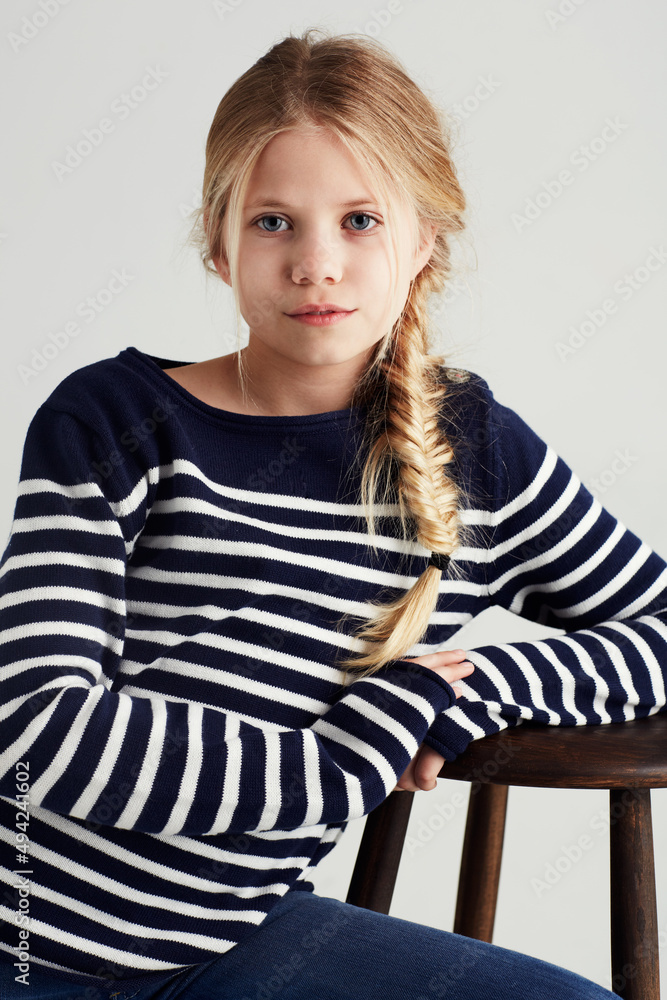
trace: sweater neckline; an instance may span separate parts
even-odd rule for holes
[[[201,412],[220,421],[251,426],[267,426],[275,429],[304,427],[320,424],[344,425],[362,419],[367,413],[367,405],[356,405],[345,409],[313,414],[297,415],[260,415],[244,414],[219,408],[205,402],[187,390],[165,372],[164,368],[191,364],[195,362],[164,359],[141,351],[133,346],[129,346],[119,354],[139,363],[152,379],[162,385],[181,400]]]

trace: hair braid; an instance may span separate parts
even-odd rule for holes
[[[362,494],[366,502],[374,495],[380,468],[392,463],[395,469],[394,482],[404,536],[412,535],[429,551],[450,554],[458,544],[461,528],[458,510],[461,490],[443,471],[455,456],[441,426],[442,403],[448,389],[442,380],[443,359],[428,353],[428,323],[426,282],[416,282],[405,308],[399,332],[391,339],[392,356],[379,362],[385,379],[384,433],[376,436],[362,477]],[[437,599],[442,572],[430,564],[411,588],[389,603],[368,602],[376,614],[357,632],[357,638],[372,643],[365,655],[338,661],[341,668],[355,668],[355,676],[367,676],[392,659],[400,658],[423,634]],[[373,533],[373,515],[366,513]]]

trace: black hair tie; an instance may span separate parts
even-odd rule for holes
[[[444,572],[446,571],[450,561],[450,555],[431,552],[428,565],[432,565]]]

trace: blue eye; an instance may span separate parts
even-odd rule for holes
[[[350,220],[355,219],[365,219],[370,220],[377,223],[377,220],[372,216],[366,213],[354,213],[348,217]],[[362,230],[356,230],[359,231],[365,231],[366,227]]]
[[[272,215],[267,215],[260,218],[257,222],[258,223],[262,222],[266,220],[270,220],[274,223],[280,223],[286,221],[278,216]],[[275,229],[264,229],[264,231],[269,232],[276,232],[280,230]]]
[[[254,225],[258,225],[267,221],[271,223],[271,226],[260,225],[261,230],[268,233],[275,233],[283,231],[278,228],[282,222],[288,224],[282,217],[275,215],[266,215],[255,221]],[[347,217],[348,220],[370,220],[375,224],[371,228],[367,225],[360,228],[353,227],[353,231],[360,232],[365,232],[375,228],[380,223],[375,217],[367,213],[357,212]]]

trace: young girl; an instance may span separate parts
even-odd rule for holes
[[[69,375],[38,410],[27,433],[13,529],[2,565],[0,808],[4,892],[0,908],[0,983],[3,997],[76,998],[422,998],[603,998],[612,994],[572,973],[508,950],[317,895],[307,877],[340,839],[348,820],[366,815],[394,789],[435,789],[437,774],[472,741],[526,718],[551,725],[601,724],[654,714],[665,707],[667,575],[665,562],[602,508],[560,458],[478,377],[428,353],[427,302],[447,285],[451,236],[462,229],[465,200],[450,159],[443,117],[382,46],[359,36],[322,37],[314,31],[279,42],[232,86],[219,105],[210,131],[197,236],[205,265],[230,285],[250,333],[246,349],[201,363],[157,358],[132,347]],[[566,632],[564,637],[440,652],[460,627],[493,603]]]

